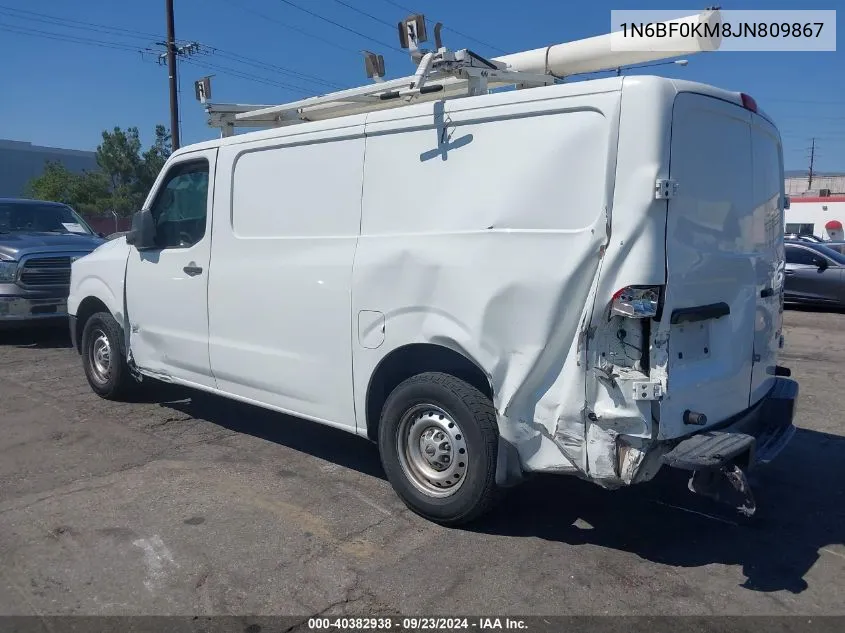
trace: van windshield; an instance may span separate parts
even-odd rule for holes
[[[66,205],[56,204],[25,202],[5,202],[0,202],[0,233],[29,232],[90,235],[94,232],[75,211]]]

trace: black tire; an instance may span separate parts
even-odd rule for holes
[[[434,522],[446,525],[464,524],[478,518],[490,509],[498,498],[498,489],[495,482],[498,445],[498,431],[495,411],[490,398],[471,385],[449,374],[430,372],[416,375],[406,380],[394,389],[385,402],[379,424],[378,441],[382,464],[388,479],[399,496],[412,511]],[[446,436],[436,427],[429,426],[423,434],[431,433],[430,441],[438,442],[445,437],[450,450],[442,455],[454,455],[452,469],[460,466],[465,469],[449,476],[457,483],[459,474],[464,479],[460,485],[445,483],[457,488],[447,496],[435,496],[447,491],[435,490],[427,492],[420,487],[436,485],[430,481],[426,484],[422,476],[415,477],[410,454],[400,446],[403,442],[400,437],[408,427],[422,429],[427,422],[421,418],[445,420],[447,424],[452,420],[461,434]],[[464,450],[464,462],[459,461],[457,450]],[[405,444],[409,448],[414,442],[406,439]],[[419,447],[426,440],[420,438]],[[452,445],[463,447],[453,450]],[[421,449],[419,455],[426,459]]]
[[[100,312],[92,315],[84,325],[81,343],[82,360],[86,378],[93,391],[104,399],[119,400],[126,396],[135,384],[127,363],[122,329],[112,315],[106,312]],[[95,345],[99,345],[103,336],[107,340],[109,351],[108,371],[104,372],[95,362]]]

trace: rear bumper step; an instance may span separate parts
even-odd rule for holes
[[[755,504],[744,473],[758,463],[767,463],[774,459],[788,443],[795,433],[793,421],[799,389],[796,381],[779,376],[770,392],[754,406],[726,421],[717,428],[707,430],[683,440],[661,458],[663,463],[671,467],[694,472],[688,484],[691,490],[735,505],[743,514],[750,515],[755,512]]]
[[[798,383],[790,379],[778,377],[769,393],[755,405],[714,428],[703,431],[684,440],[663,456],[663,462],[668,466],[685,470],[712,469],[742,461],[744,467],[750,467],[757,463],[766,463],[774,459],[795,433],[793,421],[799,389]]]
[[[670,452],[663,456],[663,462],[670,467],[691,471],[698,470],[719,468],[740,458],[750,457],[753,453],[755,444],[755,439],[747,434],[728,431],[707,431],[683,441]]]

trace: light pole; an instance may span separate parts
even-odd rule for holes
[[[665,62],[661,62],[648,64],[629,66],[625,67],[626,70],[644,68],[667,65],[687,66],[689,62],[685,59],[681,59]],[[616,73],[619,77],[622,73],[623,67],[618,67]]]

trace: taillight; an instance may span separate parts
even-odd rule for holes
[[[758,112],[758,107],[756,102],[751,96],[741,92],[741,98],[742,104],[744,108],[756,113]]]
[[[649,318],[654,317],[659,313],[660,295],[660,286],[628,286],[617,291],[613,296],[611,302],[611,313],[631,318]]]

